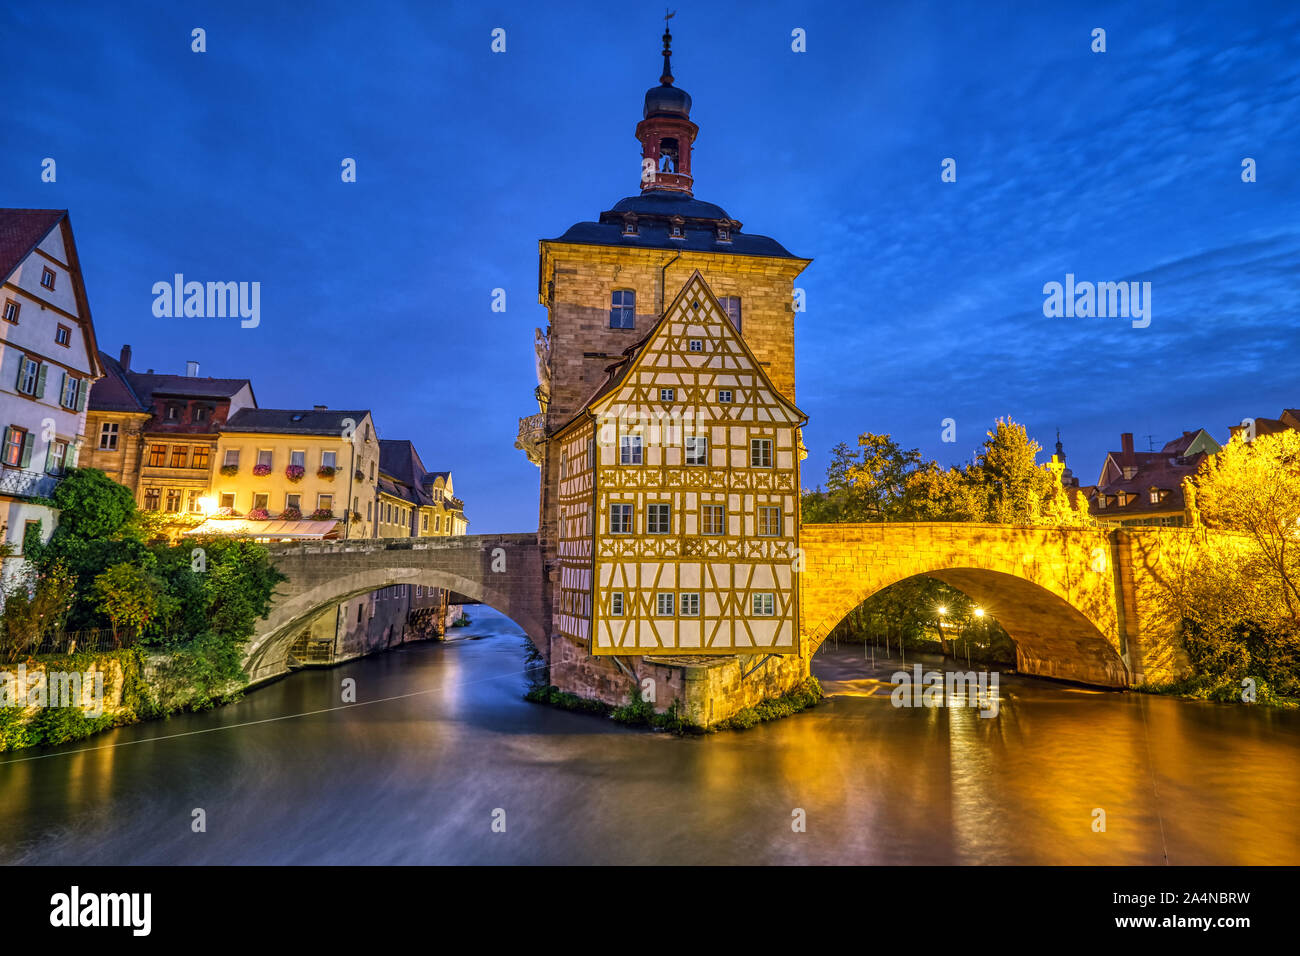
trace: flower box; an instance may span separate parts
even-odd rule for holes
[[[270,515],[267,509],[263,508],[257,508],[252,510],[248,513],[247,518],[249,520],[263,521],[270,520]]]
[[[219,470],[221,475],[226,476],[233,476],[237,474],[239,470],[238,465],[222,465]]]
[[[332,466],[321,466],[317,471],[317,477],[326,480],[333,480],[336,472],[336,468]]]
[[[281,520],[301,520],[302,516],[300,510],[296,508],[286,508],[280,516]]]
[[[335,516],[331,510],[326,508],[319,508],[310,515],[310,520],[317,521],[324,521],[335,520]]]
[[[300,465],[291,465],[285,468],[285,475],[288,480],[292,482],[300,482],[303,478],[305,474],[305,468]]]
[[[252,469],[252,473],[254,476],[263,477],[269,475],[271,471],[271,466],[268,464],[257,464]]]

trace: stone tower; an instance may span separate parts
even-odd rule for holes
[[[646,336],[687,281],[697,270],[717,297],[774,386],[789,401],[795,400],[793,282],[811,261],[793,255],[774,239],[749,233],[720,206],[696,199],[691,152],[699,127],[691,120],[692,98],[675,84],[671,68],[671,34],[664,32],[660,83],[645,92],[642,115],[634,130],[641,152],[636,194],[620,200],[593,221],[578,222],[557,238],[540,241],[539,300],[548,310],[549,328],[537,332],[539,414],[521,420],[519,445],[541,469],[539,534],[548,568],[555,568],[559,454],[551,452],[546,441],[584,407],[615,365]]]

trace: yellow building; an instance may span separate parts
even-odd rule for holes
[[[223,425],[218,440],[208,504],[214,515],[190,534],[220,533],[280,539],[336,537],[363,538],[374,537],[379,444],[369,410],[331,410],[317,405],[308,410],[247,408],[236,413]]]
[[[559,450],[559,577],[557,627],[562,636],[590,645],[593,654],[668,654],[796,653],[799,647],[795,573],[798,538],[799,479],[798,432],[806,417],[777,390],[699,273],[690,278],[664,316],[617,366],[584,409],[550,438],[549,448]]]
[[[380,441],[380,456],[377,522],[377,537],[419,537],[465,535],[468,523],[464,516],[463,503],[452,494],[452,478],[450,472],[430,472],[426,470],[412,442],[408,440],[386,439]]]

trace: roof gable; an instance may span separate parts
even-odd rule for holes
[[[720,379],[727,383],[721,386],[741,392],[730,406],[736,410],[737,422],[800,425],[808,418],[773,386],[762,366],[736,329],[699,271],[695,271],[649,333],[629,351],[629,357],[611,369],[609,380],[586,405],[592,414],[623,406],[662,408],[657,396],[649,391],[661,387],[647,380],[662,378],[679,380],[683,389],[710,389]],[[691,352],[690,341],[699,340],[707,346],[700,352]],[[696,400],[695,405],[713,404]]]

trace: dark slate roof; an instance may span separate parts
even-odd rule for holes
[[[6,280],[23,261],[67,214],[65,210],[1,208],[0,213],[0,281]]]
[[[342,435],[346,419],[350,419],[354,428],[360,425],[363,419],[370,414],[369,410],[290,409],[244,408],[232,415],[221,429],[226,432],[253,432],[316,435]]]
[[[105,370],[105,377],[92,385],[88,403],[91,410],[112,411],[152,411],[154,395],[192,398],[229,399],[250,383],[248,379],[231,379],[165,374],[144,373],[123,369],[119,362],[100,350],[99,359]]]
[[[747,234],[741,231],[740,223],[730,219],[721,207],[680,194],[657,190],[621,200],[612,209],[602,213],[598,222],[578,222],[553,242],[646,248],[678,249],[780,258],[797,258],[776,241],[766,236]],[[638,235],[623,235],[623,219],[628,212],[638,216]],[[669,218],[682,216],[684,239],[669,238]],[[731,241],[719,241],[716,232],[718,222],[729,222]]]
[[[380,457],[379,465],[380,471],[411,487],[418,487],[426,471],[411,440],[387,439],[379,439]]]
[[[93,411],[138,412],[151,413],[151,407],[145,404],[132,388],[119,362],[103,351],[99,351],[99,359],[104,371],[104,377],[94,382],[91,386],[88,398],[88,408]]]

